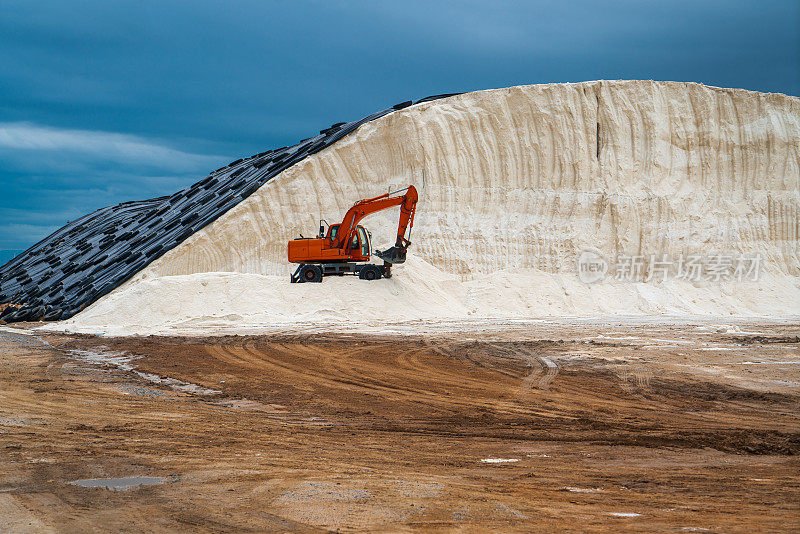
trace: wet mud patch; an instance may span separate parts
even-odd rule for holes
[[[27,525],[33,509],[44,526],[38,530],[87,531],[97,524],[119,532],[141,523],[154,530],[275,531],[328,529],[377,530],[486,530],[679,531],[683,529],[789,531],[800,515],[797,432],[800,427],[799,388],[772,381],[798,382],[793,366],[738,364],[747,361],[795,362],[792,345],[773,343],[738,346],[736,351],[699,351],[703,347],[731,345],[724,332],[706,334],[698,341],[693,329],[615,329],[599,344],[589,342],[598,332],[575,328],[530,342],[359,336],[313,336],[119,339],[59,336],[21,344],[0,342],[0,509]],[[180,482],[137,486],[121,491],[71,485],[69,481],[157,475],[180,473]],[[68,349],[134,355],[132,370],[110,363],[93,364],[65,353]],[[220,391],[217,395],[197,395],[143,379],[136,371]]]

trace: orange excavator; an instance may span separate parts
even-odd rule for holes
[[[416,188],[412,185],[407,188],[356,202],[348,211],[341,223],[328,226],[327,233],[325,229],[326,221],[320,220],[319,235],[314,238],[301,237],[288,242],[288,262],[301,264],[291,277],[291,282],[322,282],[323,276],[353,274],[364,280],[374,280],[384,277],[391,278],[391,265],[405,262],[407,248],[411,243],[406,237],[406,231],[412,229],[418,196]],[[383,266],[364,262],[370,261],[371,233],[358,223],[368,215],[390,208],[396,206],[400,206],[400,215],[395,245],[382,252],[377,250],[374,255],[383,260]]]

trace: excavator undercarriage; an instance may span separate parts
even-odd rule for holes
[[[361,264],[349,262],[338,262],[340,263],[318,264],[301,264],[291,276],[291,283],[304,282],[321,282],[323,277],[328,276],[341,276],[349,274],[358,275],[360,279],[367,280],[375,280],[382,277],[387,278],[391,278],[391,264],[384,265],[366,264]]]

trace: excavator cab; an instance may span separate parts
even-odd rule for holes
[[[347,246],[348,253],[354,261],[368,261],[370,258],[370,251],[371,247],[370,238],[370,234],[364,227],[359,225],[354,233],[350,243]],[[326,238],[329,243],[333,243],[338,235],[340,224],[334,224],[329,227]]]

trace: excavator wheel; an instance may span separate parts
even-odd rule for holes
[[[370,265],[365,267],[360,271],[359,276],[360,279],[367,280],[369,281],[379,279],[381,275],[380,271],[374,266]]]
[[[320,267],[315,265],[304,265],[301,270],[299,274],[299,282],[306,282],[317,283],[322,282],[323,275]]]

